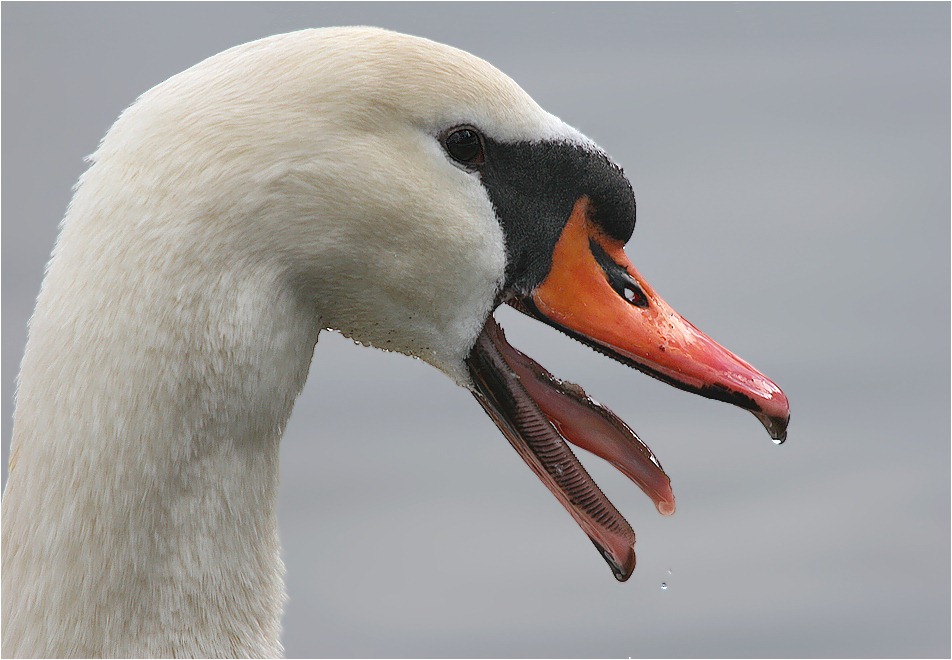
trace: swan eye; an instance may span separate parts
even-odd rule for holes
[[[478,166],[484,162],[484,150],[482,136],[472,127],[460,127],[449,131],[443,139],[444,148],[453,159],[462,164],[469,166]]]

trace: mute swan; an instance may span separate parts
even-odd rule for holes
[[[504,301],[608,355],[676,386],[753,410],[775,438],[783,439],[789,415],[786,397],[773,383],[679,317],[644,281],[622,251],[636,223],[634,195],[621,170],[593,142],[538,106],[514,82],[477,57],[430,41],[366,27],[300,31],[256,41],[216,55],[148,91],[120,116],[95,152],[65,216],[32,319],[20,376],[8,483],[2,505],[3,656],[277,656],[284,589],[275,509],[279,438],[303,386],[320,329],[334,329],[361,342],[424,359],[472,393],[520,454],[588,534],[621,581],[634,569],[634,533],[568,450],[564,438],[612,462],[641,486],[663,514],[673,512],[673,495],[661,465],[620,419],[507,344],[491,313]]]

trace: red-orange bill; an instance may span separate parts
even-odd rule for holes
[[[554,248],[548,275],[530,294],[509,300],[512,306],[555,327],[606,354],[677,387],[752,410],[775,440],[783,442],[789,420],[789,406],[783,391],[754,368],[713,341],[671,309],[642,278],[624,253],[622,242],[605,235],[590,219],[590,201],[585,196],[578,200]],[[474,385],[474,395],[528,465],[570,513],[600,551],[620,581],[627,580],[635,566],[634,532],[576,459],[565,439],[607,460],[634,481],[650,497],[661,514],[673,513],[675,506],[670,480],[650,450],[621,419],[586,395],[580,387],[560,380],[506,342],[503,332],[490,315],[467,361]]]
[[[749,364],[715,342],[678,314],[648,285],[627,258],[622,243],[603,236],[589,220],[589,202],[584,196],[577,203],[556,245],[548,277],[528,297],[515,302],[514,307],[550,324],[608,355],[682,389],[740,406],[754,413],[776,441],[784,441],[789,420],[789,403],[780,388]]]

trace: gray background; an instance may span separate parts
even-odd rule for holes
[[[949,656],[950,650],[949,244],[949,4],[333,5],[67,5],[3,3],[2,443],[6,465],[15,375],[45,261],[83,161],[120,111],[145,89],[221,49],[266,35],[312,26],[375,24],[444,41],[484,57],[518,81],[540,104],[597,140],[627,169],[639,199],[639,223],[628,253],[674,308],[781,384],[793,403],[789,443],[776,448],[750,414],[665,387],[506,309],[497,314],[513,342],[558,375],[578,382],[636,428],[672,474],[679,510],[672,518],[660,518],[637,488],[593,456],[582,456],[598,482],[637,530],[639,566],[629,584],[618,584],[574,523],[519,459],[469,395],[419,361],[356,347],[336,334],[321,335],[310,379],[283,440],[281,518],[290,596],[283,636],[289,656]]]

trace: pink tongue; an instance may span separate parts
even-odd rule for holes
[[[566,444],[567,440],[609,461],[635,482],[654,502],[659,512],[667,516],[674,512],[674,498],[669,479],[647,446],[612,412],[588,397],[579,386],[559,380],[531,359],[508,344],[501,329],[490,315],[467,361],[474,384],[474,395],[520,455],[583,529],[610,565],[617,579],[625,581],[635,567],[634,531],[593,481]]]
[[[661,515],[672,515],[675,510],[675,501],[669,478],[647,445],[613,412],[589,397],[579,385],[558,379],[532,359],[506,343],[505,348],[498,346],[505,357],[506,361],[519,377],[522,385],[544,414],[564,438],[573,444],[592,453],[609,462],[638,485],[652,500]]]
[[[501,330],[490,316],[468,359],[475,387],[474,396],[523,459],[572,516],[589,537],[609,564],[618,581],[626,581],[635,567],[634,532],[621,515],[599,489],[523,385],[522,380],[511,366],[514,350],[506,342]]]

